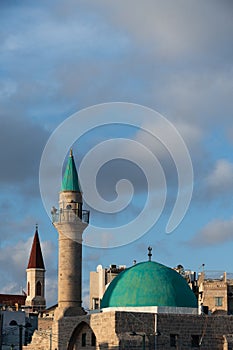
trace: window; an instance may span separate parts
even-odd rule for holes
[[[177,345],[178,335],[176,334],[170,334],[170,347],[176,347],[178,344]]]
[[[86,347],[86,333],[82,333],[81,343],[82,347]]]
[[[95,309],[99,309],[99,299],[97,298],[93,298],[92,301],[92,308]]]
[[[27,289],[27,295],[30,296],[30,282],[28,282]]]
[[[36,284],[36,296],[41,296],[41,290],[42,288],[41,283],[39,280]]]
[[[96,338],[94,333],[92,333],[91,338],[91,346],[96,346]]]
[[[191,346],[194,347],[200,347],[200,336],[198,335],[191,335]]]
[[[215,297],[215,306],[222,306],[223,304],[223,297]]]

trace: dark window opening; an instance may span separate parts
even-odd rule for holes
[[[96,346],[96,337],[94,333],[92,333],[91,338],[91,346]]]
[[[178,335],[176,334],[170,334],[170,347],[175,347],[179,344],[177,344],[178,339]]]
[[[82,347],[86,347],[86,333],[84,333],[83,332],[81,341]]]
[[[39,280],[36,284],[36,296],[41,296],[41,291],[42,293],[41,289],[42,290],[41,282]]]
[[[30,283],[28,281],[27,290],[27,295],[30,296]]]
[[[191,335],[191,346],[194,347],[200,347],[200,336],[198,335]]]

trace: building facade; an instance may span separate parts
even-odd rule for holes
[[[198,280],[199,300],[199,304],[203,310],[207,313],[218,314],[233,314],[233,279],[225,272],[204,272],[204,271],[198,275]]]
[[[107,268],[103,268],[102,265],[98,265],[96,271],[91,271],[90,274],[90,294],[89,309],[92,310],[100,309],[100,303],[104,294],[106,290],[106,289],[112,280],[120,273],[127,268],[126,267],[125,265],[111,265]]]
[[[233,317],[228,315],[219,316],[199,314],[197,299],[187,282],[179,273],[172,269],[151,260],[151,249],[149,253],[149,261],[141,262],[123,270],[114,276],[107,273],[100,265],[97,270],[97,274],[93,274],[90,301],[93,310],[100,304],[100,309],[86,314],[82,307],[81,294],[82,244],[82,234],[89,221],[83,218],[90,216],[82,210],[82,194],[79,186],[78,177],[73,157],[71,151],[63,179],[59,202],[59,209],[53,208],[53,222],[58,232],[59,238],[58,306],[55,311],[53,321],[47,325],[48,329],[40,328],[35,332],[31,344],[24,350],[91,350],[114,349],[124,350],[181,349],[228,350],[232,349]],[[108,278],[112,280],[108,286]],[[203,290],[207,291],[203,283]]]

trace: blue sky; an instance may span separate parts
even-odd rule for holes
[[[233,109],[232,105],[233,85],[232,1],[171,0],[139,2],[134,0],[118,1],[60,0],[47,2],[7,1],[2,0],[0,6],[1,25],[0,66],[0,126],[1,181],[0,202],[1,210],[0,245],[1,285],[0,292],[17,293],[25,286],[25,270],[36,222],[38,224],[46,266],[48,305],[56,301],[57,235],[43,206],[39,188],[39,169],[42,153],[49,138],[60,124],[76,112],[96,104],[118,101],[139,104],[156,110],[168,119],[177,129],[186,143],[192,160],[194,173],[194,189],[190,206],[181,224],[170,234],[165,234],[165,228],[173,206],[176,193],[177,176],[173,161],[158,142],[154,142],[146,133],[133,128],[109,126],[98,128],[75,142],[74,149],[77,166],[88,151],[100,142],[112,138],[126,137],[144,144],[157,155],[165,172],[168,185],[168,191],[164,210],[154,227],[134,242],[121,247],[105,249],[84,247],[83,276],[84,301],[87,301],[89,271],[95,269],[97,265],[122,264],[131,265],[133,260],[141,261],[147,259],[147,245],[153,246],[153,259],[172,267],[178,264],[197,271],[204,262],[207,270],[225,270],[233,273],[232,255],[233,241],[233,203],[232,199],[233,181]],[[113,227],[134,217],[143,208],[147,188],[144,175],[129,162],[114,160],[102,168],[97,181],[100,193],[108,201],[116,195],[114,182],[125,176],[133,183],[135,192],[132,202],[121,214],[104,216],[93,210],[92,216],[96,223],[103,221]],[[142,126],[148,121],[142,117]]]

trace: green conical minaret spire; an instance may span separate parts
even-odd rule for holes
[[[70,155],[68,160],[65,172],[63,178],[62,182],[61,191],[72,191],[81,192],[79,184],[78,175],[75,164],[73,156],[72,149],[70,151]]]

